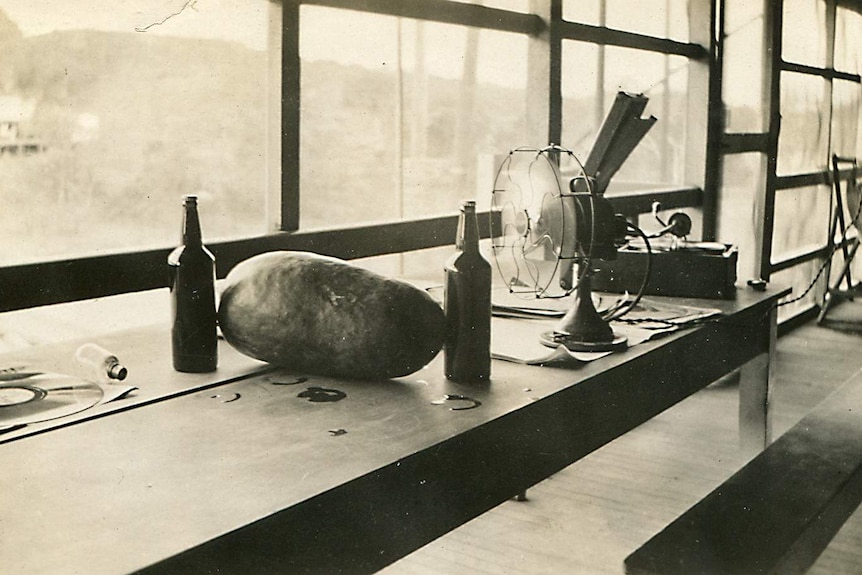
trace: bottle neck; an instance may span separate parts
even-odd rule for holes
[[[183,244],[189,246],[197,246],[202,245],[201,229],[196,201],[190,201],[187,199],[184,204],[185,209],[184,211],[183,234]]]
[[[466,252],[479,252],[479,241],[478,220],[474,204],[469,203],[462,206],[459,218],[459,225],[456,242],[456,248],[461,251]]]

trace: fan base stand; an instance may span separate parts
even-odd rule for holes
[[[579,278],[575,293],[575,299],[571,308],[552,331],[543,333],[540,337],[541,344],[555,348],[562,344],[571,351],[597,352],[602,351],[615,351],[627,348],[627,338],[614,333],[610,326],[597,311],[592,300],[591,279],[591,273],[585,273]]]
[[[569,351],[584,352],[594,352],[617,351],[622,350],[627,348],[627,337],[614,334],[612,341],[586,341],[580,340],[573,336],[550,331],[540,334],[540,342],[544,345],[549,347],[556,348],[561,345],[565,346]]]

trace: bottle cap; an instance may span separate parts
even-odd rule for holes
[[[184,203],[187,204],[192,203],[196,204],[199,196],[191,194],[193,195],[185,195],[184,198]]]
[[[475,209],[476,204],[475,200],[466,200],[462,201],[462,207],[465,208],[470,208]]]
[[[110,378],[121,381],[127,377],[128,371],[125,367],[118,363],[111,363],[107,368],[107,373]]]

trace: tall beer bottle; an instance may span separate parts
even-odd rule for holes
[[[447,262],[445,267],[446,277],[444,303],[447,325],[447,335],[444,347],[445,374],[448,379],[464,383],[489,380],[490,376],[491,292],[491,265],[480,252],[477,214],[474,200],[462,202],[456,240],[456,252]]]
[[[184,214],[182,244],[173,250],[167,259],[171,274],[170,289],[173,315],[172,334],[172,353],[174,370],[184,372],[210,372],[217,368],[217,321],[215,297],[215,259],[212,253],[203,245],[196,196],[190,195],[184,198]]]

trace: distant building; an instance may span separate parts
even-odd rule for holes
[[[0,96],[0,156],[38,153],[43,150],[42,143],[31,137],[23,137],[21,131],[21,124],[31,118],[33,113],[33,104],[17,96]]]

